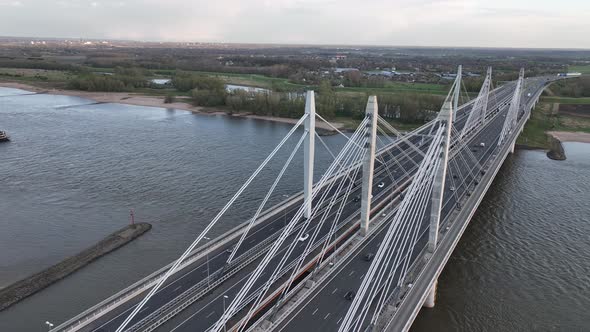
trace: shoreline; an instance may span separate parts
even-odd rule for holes
[[[590,143],[590,133],[580,132],[547,131],[547,134],[551,142],[551,149],[547,152],[547,156],[551,159],[556,160],[565,160],[567,159],[563,145],[564,142],[571,142]]]
[[[564,142],[571,142],[590,143],[590,133],[582,132],[575,132],[555,131],[548,131],[547,134],[553,137],[563,143]]]
[[[115,103],[148,107],[154,107],[168,109],[175,109],[189,111],[196,114],[211,115],[223,115],[232,117],[275,122],[280,123],[295,124],[299,119],[279,117],[256,115],[249,113],[231,113],[225,110],[216,108],[208,108],[195,106],[187,102],[177,101],[173,103],[164,103],[164,97],[148,96],[130,92],[92,92],[75,90],[57,89],[55,88],[47,89],[32,85],[16,82],[5,82],[0,82],[0,87],[12,88],[24,90],[40,94],[63,95],[84,98],[100,103]],[[316,128],[329,132],[334,132],[333,128],[329,126],[321,121],[316,121]],[[340,130],[345,130],[344,124],[333,122],[331,124]]]

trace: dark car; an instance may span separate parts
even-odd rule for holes
[[[357,202],[360,201],[360,196],[356,195],[358,196],[356,196],[353,198],[353,202]]]
[[[367,253],[364,257],[363,259],[366,261],[371,262],[375,255],[372,253]]]
[[[351,301],[353,300],[356,294],[354,291],[350,291],[345,294],[345,299]]]

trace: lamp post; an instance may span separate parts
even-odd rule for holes
[[[227,295],[223,295],[223,311],[222,316],[225,312],[225,302],[227,298],[228,300],[228,296]],[[224,332],[226,332],[226,325],[224,322]]]
[[[208,256],[209,252],[209,243],[208,241],[211,239],[207,237],[203,237],[203,239],[207,241],[207,245],[205,248],[206,252],[206,257],[207,275],[207,283],[209,287],[210,285],[209,262]]]
[[[284,226],[286,226],[286,214],[287,210],[286,212],[287,208],[285,207],[283,208],[284,214]],[[291,196],[289,195],[283,194],[282,196],[286,198],[288,198]]]
[[[48,329],[51,330],[53,328],[54,324],[48,321],[46,321],[45,324],[48,325]]]

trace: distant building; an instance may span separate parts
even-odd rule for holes
[[[564,77],[574,77],[581,76],[582,74],[578,72],[573,72],[571,73],[561,73],[557,74],[557,76]]]
[[[385,70],[379,70],[375,71],[370,71],[366,72],[367,75],[372,76],[380,76],[391,77],[395,75],[394,72]]]
[[[335,68],[334,71],[336,73],[342,73],[352,71],[359,71],[359,69],[355,68]]]

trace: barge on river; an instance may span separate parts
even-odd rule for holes
[[[0,131],[0,142],[5,142],[10,141],[10,137],[8,135],[5,131]]]

